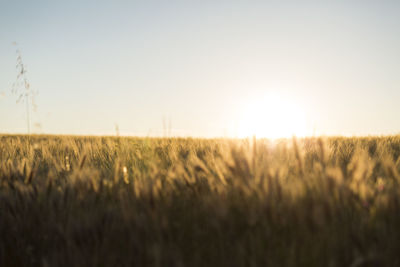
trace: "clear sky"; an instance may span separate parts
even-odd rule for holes
[[[33,114],[33,123],[40,123],[41,127],[31,127],[38,133],[85,134],[114,134],[116,123],[122,135],[163,135],[163,123],[171,126],[173,135],[214,136],[235,136],[242,126],[241,120],[253,120],[257,123],[264,124],[262,117],[243,118],[244,109],[269,95],[277,95],[286,103],[293,103],[300,108],[290,112],[304,111],[306,134],[345,135],[393,134],[400,133],[400,1],[146,1],[36,1],[0,0],[0,133],[26,133],[25,105],[15,103],[17,97],[10,92],[16,77],[16,58],[14,40],[18,43],[28,72],[27,76],[32,87],[39,92],[36,98],[38,109]],[[265,117],[277,115],[269,109]]]

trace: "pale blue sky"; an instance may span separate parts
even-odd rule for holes
[[[163,118],[170,118],[173,133],[177,135],[210,136],[236,135],[238,119],[246,105],[268,93],[288,96],[306,112],[308,132],[330,135],[345,135],[392,134],[400,132],[400,1],[152,1],[0,1],[0,133],[26,133],[25,109],[23,105],[15,103],[16,98],[10,90],[16,76],[16,54],[11,42],[18,42],[32,87],[40,93],[36,98],[38,109],[32,117],[43,126],[35,131],[41,133],[88,134],[115,134],[115,124],[119,125],[121,134],[154,135],[163,133]]]

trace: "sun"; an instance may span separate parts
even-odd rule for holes
[[[277,95],[270,94],[249,102],[248,104],[244,109],[240,117],[238,132],[239,137],[247,137],[254,136],[262,138],[269,138],[273,139],[278,138],[286,138],[294,136],[300,137],[306,135],[306,117],[303,109],[298,106],[295,102],[287,98]]]

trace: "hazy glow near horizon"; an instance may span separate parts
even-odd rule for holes
[[[286,138],[294,136],[302,137],[307,135],[306,128],[306,118],[302,109],[294,102],[290,101],[279,95],[270,94],[251,101],[248,104],[241,114],[241,118],[239,128],[239,137],[249,137],[254,136],[262,138]]]
[[[32,130],[37,133],[72,134],[116,134],[116,124],[121,135],[166,135],[212,137],[217,136],[239,136],[279,137],[310,134],[343,135],[396,134],[400,132],[399,106],[400,94],[400,1],[250,1],[113,1],[91,0],[51,1],[47,0],[27,1],[3,1],[0,6],[0,133],[26,133],[25,105],[15,103],[17,97],[10,92],[17,75],[14,41],[19,43],[31,87],[37,91],[37,111],[32,113]]]

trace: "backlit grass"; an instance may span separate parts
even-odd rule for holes
[[[400,266],[400,137],[338,138],[312,138],[271,141],[259,139],[234,140],[222,139],[209,140],[203,139],[31,136],[4,136],[0,137],[0,266]]]

